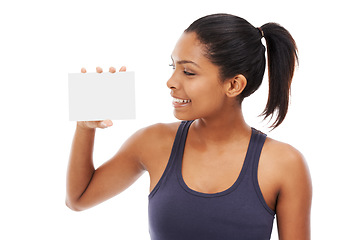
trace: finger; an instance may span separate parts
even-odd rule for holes
[[[81,73],[86,73],[86,69],[84,68],[82,68],[81,71]]]
[[[114,73],[116,72],[116,69],[114,67],[110,67],[109,70],[109,72]]]
[[[119,71],[120,72],[125,72],[126,70],[126,66],[122,66]]]
[[[101,67],[97,67],[96,70],[97,73],[102,73],[103,71]]]
[[[112,121],[107,119],[107,120],[100,121],[99,123],[99,127],[101,128],[105,128],[109,127],[113,125]]]

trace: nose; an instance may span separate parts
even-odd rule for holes
[[[177,72],[174,72],[170,78],[167,82],[167,84],[166,82],[168,88],[172,90],[178,89],[179,88],[179,84],[177,80],[176,79],[175,73]]]

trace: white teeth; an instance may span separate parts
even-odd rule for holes
[[[186,100],[174,98],[173,101],[177,103],[188,103],[192,101],[190,99]]]

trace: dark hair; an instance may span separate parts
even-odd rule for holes
[[[277,117],[271,127],[275,128],[282,123],[287,113],[289,101],[290,87],[296,63],[298,60],[296,43],[288,31],[277,23],[269,23],[265,24],[259,28],[256,28],[243,18],[228,14],[213,14],[201,18],[192,23],[184,32],[195,32],[199,40],[206,48],[206,56],[211,62],[219,67],[220,71],[220,77],[222,81],[240,74],[244,75],[247,80],[247,85],[239,97],[240,104],[246,96],[247,97],[256,91],[261,85],[265,70],[266,63],[265,54],[265,48],[261,41],[263,35],[266,39],[269,82],[269,92],[267,104],[262,114],[265,119],[271,115],[271,119],[276,111]]]

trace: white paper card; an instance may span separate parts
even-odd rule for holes
[[[103,73],[68,73],[69,89],[69,121],[84,121],[112,119],[135,119],[135,95],[134,72],[120,72],[114,73],[107,72]]]

